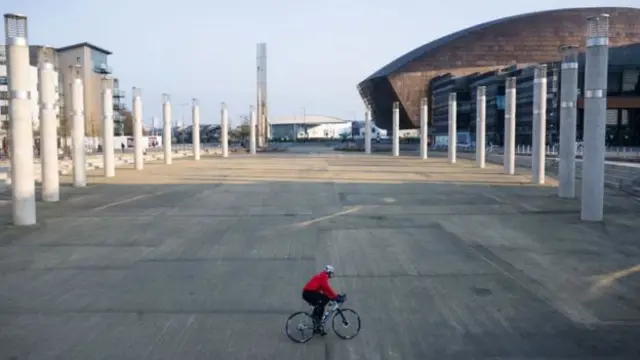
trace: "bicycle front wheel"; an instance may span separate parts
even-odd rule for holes
[[[356,311],[351,309],[341,309],[335,313],[332,320],[332,326],[334,333],[341,338],[346,340],[354,338],[358,334],[360,330],[361,324],[360,318]]]
[[[314,321],[311,315],[305,312],[300,311],[293,314],[287,319],[285,326],[285,331],[288,337],[292,340],[299,343],[304,343],[308,341],[313,337],[314,333]]]

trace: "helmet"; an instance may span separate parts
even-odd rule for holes
[[[325,265],[324,270],[325,274],[326,272],[328,276],[331,277],[333,276],[334,270],[333,266],[329,265]]]

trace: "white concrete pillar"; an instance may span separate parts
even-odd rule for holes
[[[428,158],[428,99],[424,97],[421,101],[420,118],[420,156],[423,160]]]
[[[252,107],[251,106],[250,125],[250,154],[255,156],[256,152],[256,136],[257,128],[256,130],[257,124],[257,116],[256,111],[257,110]]]
[[[399,156],[399,102],[394,102],[393,104],[392,125],[393,129],[392,136],[392,156]]]
[[[448,108],[449,118],[448,141],[448,161],[452,164],[456,163],[457,141],[457,97],[456,93],[450,93],[449,98],[449,104]]]
[[[505,90],[505,115],[504,134],[505,132],[504,141],[504,160],[503,158],[504,171],[506,174],[513,175],[515,174],[515,155],[516,151],[515,147],[516,131],[516,95],[517,81],[515,77],[510,77],[506,79]]]
[[[27,18],[21,15],[5,14],[5,27],[7,62],[7,75],[10,80],[8,85],[11,144],[12,209],[13,223],[18,226],[36,225],[36,212],[34,174],[33,134],[30,112],[30,75],[29,50],[27,40]]]
[[[485,152],[486,117],[486,86],[480,86],[477,88],[476,111],[476,165],[480,168],[485,168],[485,163],[486,159]]]
[[[50,48],[44,48],[40,54],[39,73],[38,91],[40,98],[40,144],[41,164],[42,186],[41,184],[42,198],[43,202],[55,202],[59,201],[59,172],[57,138],[57,119],[55,111],[56,100],[55,95],[55,90],[57,83],[54,67],[52,60],[54,50]]]
[[[364,132],[365,130],[364,141],[364,146],[365,154],[371,154],[371,139],[372,133],[371,118],[371,114],[369,110],[365,110],[365,127]]]
[[[103,112],[102,123],[102,139],[103,151],[104,173],[104,177],[111,177],[115,176],[114,132],[113,113],[113,98],[112,89],[105,83],[102,94],[102,108]]]
[[[576,145],[577,110],[578,80],[578,53],[577,46],[570,45],[562,47],[563,59],[561,67],[560,112],[560,128],[559,179],[558,196],[561,198],[575,198],[575,167]]]
[[[228,112],[226,104],[223,102],[221,105],[221,138],[222,156],[226,158],[229,156],[229,149],[228,144],[229,146],[228,135],[229,129]]]
[[[133,87],[132,91],[133,101],[132,108],[134,124],[133,130],[134,132],[134,162],[136,170],[142,170],[144,166],[144,147],[143,142],[142,119],[142,111],[141,92],[141,88]]]
[[[192,99],[192,124],[193,128],[192,132],[193,154],[193,160],[200,160],[200,136],[199,113],[199,104],[197,99]]]
[[[257,131],[256,138],[257,136],[257,146],[261,149],[264,145],[264,139],[263,116],[263,112],[262,95],[261,91],[260,84],[258,84],[257,95],[257,117],[256,121]]]
[[[169,94],[162,94],[163,108],[163,137],[164,159],[164,163],[168,165],[172,163],[172,131],[171,127],[172,123],[172,112]]]
[[[605,138],[606,130],[607,94],[608,53],[609,35],[609,17],[606,13],[588,19],[584,89],[584,145],[582,171],[581,212],[581,220],[586,221],[599,221],[603,220],[605,163]]]
[[[71,98],[73,126],[72,125],[73,165],[73,186],[78,187],[84,187],[87,185],[86,170],[86,157],[84,144],[85,136],[84,96],[83,95],[83,84],[81,78],[76,78],[72,80],[71,89]],[[71,70],[75,72],[75,69]],[[74,76],[78,76],[76,73]]]
[[[544,184],[545,180],[546,142],[546,115],[547,93],[547,69],[546,65],[540,65],[535,69],[534,82],[533,124],[532,134],[533,139],[532,168],[532,183],[537,184]]]

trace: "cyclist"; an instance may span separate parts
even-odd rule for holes
[[[333,277],[334,273],[334,268],[330,265],[326,265],[322,272],[314,275],[303,288],[302,297],[309,305],[314,306],[313,315],[312,313],[316,326],[314,332],[319,333],[324,336],[326,333],[323,328],[322,323],[322,318],[325,307],[330,300],[340,301],[341,296],[336,293],[331,287],[329,283],[329,278]]]

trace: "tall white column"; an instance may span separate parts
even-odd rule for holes
[[[424,97],[421,101],[420,118],[420,153],[421,159],[428,159],[428,99]]]
[[[516,149],[515,151],[516,127],[516,93],[517,81],[515,77],[510,77],[506,79],[505,89],[506,87],[505,96],[505,120],[504,153],[504,159],[503,163],[505,174],[515,175],[515,157]]]
[[[535,69],[534,80],[533,130],[532,177],[532,183],[537,184],[545,184],[546,142],[546,115],[547,93],[547,69],[546,65],[540,65]]]
[[[256,125],[257,127],[256,120],[257,122],[256,115],[256,109],[252,107],[251,106],[250,125],[250,154],[255,156],[256,152]]]
[[[264,146],[264,141],[263,116],[262,95],[260,87],[258,87],[257,92],[257,117],[256,121],[257,127],[257,146],[261,148]]]
[[[485,153],[485,144],[486,122],[486,86],[480,86],[477,88],[476,115],[476,165],[480,168],[485,168],[485,162],[486,158]]]
[[[449,98],[449,105],[448,109],[449,115],[448,143],[448,161],[452,164],[456,163],[457,139],[457,97],[456,93],[450,93]]]
[[[134,130],[134,162],[136,170],[142,170],[144,166],[144,152],[142,128],[142,110],[141,93],[141,89],[134,87],[132,92],[133,96],[133,102],[132,106],[134,125],[133,132]]]
[[[392,140],[392,156],[399,156],[399,102],[394,102],[393,104],[392,125],[393,129]]]
[[[163,135],[164,161],[165,164],[172,164],[172,132],[171,125],[172,119],[170,98],[169,94],[162,94],[163,108]]]
[[[76,78],[72,80],[71,89],[71,101],[73,116],[72,136],[73,152],[73,186],[78,187],[85,187],[87,183],[86,172],[86,159],[84,143],[85,135],[85,120],[84,111],[83,84],[81,78]]]
[[[200,160],[200,137],[199,114],[199,104],[197,99],[192,99],[192,124],[193,128],[192,132],[193,152],[193,156],[194,160]]]
[[[41,140],[40,145],[42,182],[42,200],[45,202],[55,202],[59,201],[59,171],[57,141],[57,120],[55,110],[56,99],[55,96],[55,90],[57,83],[52,61],[53,49],[47,48],[41,52],[42,58],[39,65],[39,81],[38,85],[40,98],[40,136]]]
[[[29,72],[30,72],[29,51],[27,40],[27,21],[25,16],[10,14],[5,14],[5,28],[7,60],[8,92],[10,97],[9,106],[11,145],[12,206],[13,223],[19,226],[32,225],[36,224],[36,208],[35,199],[33,137],[30,109]]]
[[[115,176],[114,132],[113,113],[113,98],[112,89],[105,82],[102,94],[102,108],[103,112],[102,123],[102,135],[104,170],[104,177],[111,177]]]
[[[563,59],[561,67],[561,86],[560,93],[561,99],[560,120],[559,179],[558,196],[561,198],[575,198],[575,171],[577,112],[576,108],[578,89],[578,56],[577,46],[565,46],[562,48],[563,54]]]
[[[599,221],[603,220],[604,194],[606,118],[607,106],[606,102],[607,88],[609,28],[609,16],[605,14],[588,19],[584,90],[584,145],[582,171],[581,212],[581,220],[586,221]]]
[[[221,137],[222,157],[229,157],[229,151],[228,144],[229,146],[228,138],[229,126],[227,105],[223,102],[221,105]]]
[[[371,135],[372,130],[371,123],[371,114],[369,110],[365,110],[365,129],[364,142],[365,154],[371,154]]]

